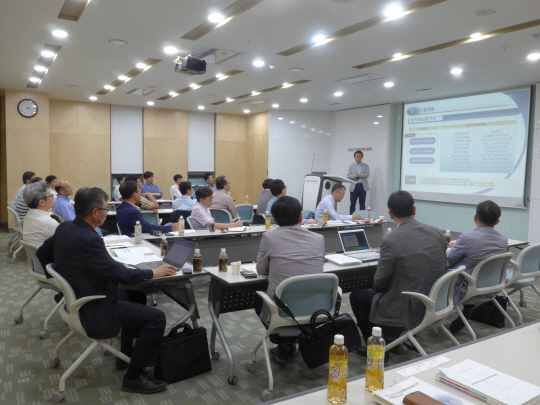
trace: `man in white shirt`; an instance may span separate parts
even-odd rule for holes
[[[27,185],[29,185],[31,180],[35,177],[35,173],[31,171],[28,171],[23,174],[22,180],[23,182],[23,186],[19,189],[14,198],[12,202],[13,206],[16,206],[23,197],[23,192]]]
[[[170,189],[170,199],[174,201],[175,200],[181,198],[181,194],[179,190],[180,185],[183,181],[183,176],[180,174],[176,174],[172,179],[176,182],[175,183]]]
[[[59,223],[51,217],[50,211],[54,205],[54,198],[46,184],[42,182],[37,182],[27,186],[24,192],[24,199],[29,208],[29,210],[25,218],[23,230],[23,240],[33,243],[37,245],[42,245],[44,241],[53,236]]]
[[[57,177],[53,175],[50,175],[45,178],[45,183],[46,181],[49,190],[54,199],[56,199],[58,194],[55,188],[57,181]]]
[[[339,215],[336,211],[337,207],[337,203],[342,201],[346,192],[346,188],[340,183],[335,183],[331,190],[331,194],[322,199],[316,209],[315,218],[317,221],[322,222],[323,218],[324,211],[326,208],[328,216],[328,220],[350,221],[351,220],[360,220],[363,218],[359,215]]]
[[[117,175],[116,178],[119,184],[114,188],[114,192],[113,193],[115,202],[116,201],[122,201],[122,198],[119,190],[120,186],[124,183],[125,179],[125,175],[121,174],[122,175]]]
[[[214,223],[214,220],[210,213],[209,208],[212,204],[213,198],[213,191],[208,187],[203,187],[198,189],[196,195],[197,201],[193,207],[192,213],[190,217],[190,220],[195,230],[209,230],[210,223]],[[215,223],[215,229],[222,229],[232,227],[240,227],[244,225],[239,221],[234,223]]]
[[[181,197],[177,199],[172,202],[173,210],[177,210],[192,211],[196,201],[192,199],[193,190],[191,182],[186,181],[179,184],[179,190],[181,194]]]

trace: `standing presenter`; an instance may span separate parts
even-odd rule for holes
[[[356,183],[350,185],[350,214],[352,215],[356,208],[356,201],[359,200],[360,210],[365,210],[365,203],[367,191],[369,190],[368,178],[370,174],[369,166],[365,163],[362,162],[363,158],[363,152],[360,150],[356,150],[354,154],[355,163],[351,163],[348,169],[347,178],[356,182]]]

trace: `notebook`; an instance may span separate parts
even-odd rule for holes
[[[381,256],[376,251],[370,248],[367,238],[363,229],[357,230],[337,231],[343,248],[344,255],[364,261],[376,260]]]
[[[176,240],[162,261],[149,262],[136,264],[134,267],[143,270],[152,270],[164,264],[169,264],[176,267],[177,271],[181,270],[187,260],[194,250],[197,245],[183,240]]]

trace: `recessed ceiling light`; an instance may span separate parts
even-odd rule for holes
[[[393,55],[393,58],[400,58],[402,55],[402,53],[397,53]]]
[[[176,47],[172,46],[167,46],[162,50],[167,54],[175,54],[179,51],[178,50]]]
[[[148,66],[146,64],[142,63],[137,63],[136,66],[138,69],[144,69]]]
[[[43,66],[39,65],[38,65],[34,67],[34,71],[35,70],[39,72],[43,72],[47,70],[47,68]]]
[[[279,108],[279,104],[272,104],[272,107],[275,108]]]
[[[325,37],[327,36],[322,35],[318,34],[320,35],[316,35],[312,40],[315,44],[315,46],[323,45],[324,44],[330,41]]]
[[[219,79],[224,78],[224,75],[221,73],[217,73],[215,77]]]
[[[246,109],[242,111],[247,114],[248,113],[250,113],[250,110],[249,109]]]
[[[107,85],[104,86],[105,89],[109,90],[113,88],[113,86],[107,84]]]
[[[117,39],[112,39],[108,40],[109,43],[115,45],[129,45],[129,42],[125,40]]]
[[[396,4],[390,4],[384,11],[384,15],[390,20],[402,17],[404,15],[403,10],[403,9],[400,5]]]
[[[147,66],[142,70],[145,71],[149,70],[152,66]]]
[[[213,23],[217,23],[221,22],[224,18],[225,17],[221,14],[216,12],[215,13],[211,13],[208,17],[208,20]]]
[[[454,68],[450,70],[451,74],[456,75],[461,75],[463,71],[461,68]]]
[[[278,120],[283,120],[283,117],[278,117]]]
[[[482,34],[479,32],[477,32],[472,34],[471,33],[470,38],[476,38],[481,36]]]
[[[254,96],[256,96],[260,94],[260,92],[254,91],[252,91],[251,95]]]
[[[235,100],[231,98],[226,98],[226,102],[231,102]]]
[[[384,85],[384,87],[389,88],[393,87],[394,85],[394,83],[390,81],[389,82],[385,82]]]
[[[377,115],[377,118],[381,118],[384,116],[380,115]]]
[[[336,97],[341,97],[343,94],[343,92],[337,91],[339,92],[335,92],[334,95]]]
[[[379,125],[379,122],[375,121],[374,124],[375,125]]]
[[[176,97],[177,93],[173,91],[169,92],[169,95],[174,97],[175,95]]]
[[[36,77],[30,77],[29,81],[30,79],[30,81],[35,83],[40,82],[41,79],[40,79]]]
[[[97,97],[95,96],[90,96],[89,99],[93,101],[96,101],[97,99]]]
[[[301,97],[300,102],[305,103],[309,102],[308,101],[308,99],[306,98],[302,98]]]
[[[477,32],[470,35],[470,40],[468,41],[477,41],[482,40],[486,38],[482,33],[478,32]]]
[[[528,55],[527,58],[530,61],[536,61],[540,59],[540,53],[532,53]]]
[[[53,52],[48,50],[44,50],[41,52],[41,56],[49,58],[54,56],[56,54]]]
[[[195,83],[191,83],[190,86],[191,88],[195,88],[199,86]]]
[[[305,128],[306,126],[305,125],[301,125],[301,128]]]
[[[316,128],[311,128],[311,131],[314,132],[316,131]]]
[[[292,86],[292,85],[286,82],[282,84],[283,88],[287,88]]]
[[[152,106],[155,104],[153,101],[149,101],[148,100],[147,105]]]
[[[206,108],[202,105],[199,105],[198,108],[199,110],[203,110]]]
[[[52,35],[58,38],[65,38],[69,35],[68,34],[66,31],[60,30],[54,30],[53,32],[52,30]]]
[[[265,62],[262,60],[258,59],[254,61],[253,60],[253,65],[256,67],[260,67],[264,66]]]
[[[126,77],[128,76],[122,75],[118,76],[118,79],[124,81],[129,78]]]
[[[294,124],[296,122],[294,121],[290,121],[290,124]]]

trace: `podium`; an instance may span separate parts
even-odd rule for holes
[[[310,210],[315,211],[320,201],[325,197],[331,193],[331,190],[335,183],[342,183],[346,188],[348,184],[355,184],[355,181],[350,180],[341,176],[329,174],[325,172],[312,172],[312,173],[305,175],[302,199],[302,205],[304,210]]]

